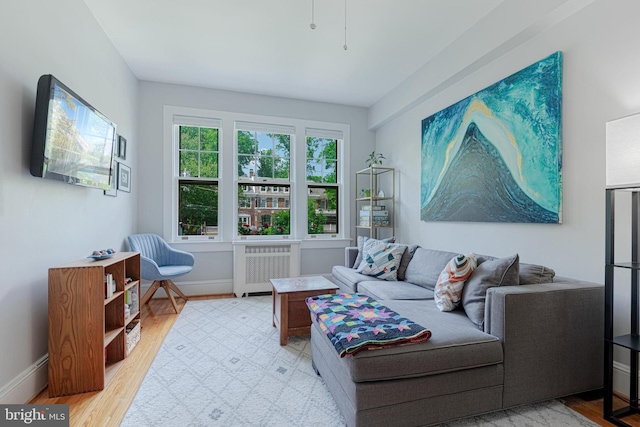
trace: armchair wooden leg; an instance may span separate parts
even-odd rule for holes
[[[174,283],[172,280],[166,280],[167,283],[170,289],[174,291],[177,295],[183,299],[183,300],[188,301],[189,299]]]
[[[180,312],[178,309],[176,302],[172,294],[171,295],[171,290],[169,281],[165,280],[166,281],[162,281],[162,286],[166,293],[176,313]]]
[[[154,281],[144,295],[141,301],[141,305],[148,304],[149,301],[153,296],[157,290],[161,285],[161,281]]]
[[[149,301],[160,287],[164,289],[176,313],[179,313],[178,306],[173,295],[170,291],[173,291],[181,298],[186,302],[189,298],[170,280],[163,280],[159,281],[154,281],[153,283],[144,295],[142,299],[142,304],[148,304]]]

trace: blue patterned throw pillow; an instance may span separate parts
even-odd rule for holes
[[[363,259],[358,267],[357,272],[384,280],[393,281],[397,280],[398,269],[403,254],[406,249],[406,245],[401,245],[383,242],[375,239],[370,239],[366,238],[363,247]]]

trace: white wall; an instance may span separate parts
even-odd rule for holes
[[[28,169],[37,80],[41,74],[53,74],[118,125],[118,131],[129,139],[128,163],[136,170],[137,120],[137,81],[110,43],[82,0],[31,0],[3,5],[0,21],[0,235],[0,361],[0,403],[25,403],[46,384],[46,364],[41,365],[47,353],[47,276],[48,268],[88,256],[93,250],[111,247],[121,250],[124,236],[134,231],[136,212],[135,195],[137,190],[135,176],[133,194],[119,193],[117,198],[104,196],[102,191],[32,177]]]
[[[219,111],[347,124],[350,126],[350,163],[345,170],[350,171],[365,167],[364,159],[374,144],[374,134],[367,129],[367,109],[331,104],[185,86],[140,81],[140,118],[139,185],[146,189],[139,197],[138,231],[163,234],[163,215],[171,215],[163,203],[163,166],[165,162],[163,155],[163,109],[165,105]],[[233,276],[233,252],[230,244],[214,243],[199,244],[189,243],[176,243],[171,246],[192,252],[196,258],[194,270],[177,281],[186,294],[232,293]],[[301,257],[301,274],[330,274],[332,265],[343,263],[344,251],[336,246],[320,248],[314,241],[313,248],[303,242]],[[347,238],[353,233],[352,227],[347,227]],[[353,183],[347,194],[355,194]]]
[[[398,226],[399,241],[440,249],[505,256],[518,252],[523,262],[540,263],[554,268],[558,274],[604,283],[604,250],[605,122],[640,111],[640,26],[636,25],[640,12],[640,3],[635,0],[601,0],[593,2],[569,17],[550,26],[546,31],[525,41],[458,82],[443,89],[411,110],[380,127],[377,132],[376,147],[399,169]],[[421,120],[539,60],[557,50],[564,51],[563,88],[563,223],[559,225],[425,222],[420,220],[420,141]],[[618,331],[628,327],[628,293],[616,293]],[[618,353],[617,360],[625,360]],[[377,109],[385,110],[381,104]],[[431,82],[424,82],[426,88]]]

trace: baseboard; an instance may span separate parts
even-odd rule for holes
[[[181,282],[175,281],[174,282],[178,288],[188,296],[196,296],[229,294],[233,294],[233,280],[223,279],[222,280],[192,281]],[[147,281],[143,281],[141,285],[141,292],[143,296],[147,290],[151,286],[151,282]],[[166,293],[160,289],[154,294],[154,298],[166,298]],[[331,274],[307,274],[302,276],[322,276],[331,281]]]
[[[20,404],[27,403],[35,397],[47,386],[48,380],[48,355],[45,355],[20,374],[7,384],[0,389],[0,404]]]
[[[630,378],[630,368],[628,365],[618,362],[614,361],[613,366],[613,377],[614,393],[619,396],[628,400],[629,396]],[[640,380],[640,374],[639,377]]]
[[[214,281],[208,280],[206,281],[174,282],[178,288],[188,296],[208,295],[227,294],[232,294],[233,282],[229,280],[218,280]],[[141,292],[143,296],[152,283],[148,281],[144,281],[141,285]],[[166,294],[161,288],[154,294],[154,298],[166,298]]]

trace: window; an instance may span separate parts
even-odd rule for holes
[[[279,203],[277,197],[271,197],[275,193],[284,193],[288,202],[289,195],[291,168],[291,145],[295,131],[294,127],[244,122],[236,122],[236,141],[238,181],[241,186],[247,185],[246,182],[260,182],[260,193],[264,194],[255,205],[254,209],[248,210],[238,207],[238,215],[249,215],[252,219],[252,226],[247,226],[238,227],[238,235],[291,235],[290,212],[288,203]],[[239,195],[240,200],[253,196],[240,190]]]
[[[339,140],[330,138],[330,136],[341,136],[329,131],[313,130],[307,129],[306,148],[307,211],[307,230],[309,235],[330,234],[335,234],[339,233],[338,221],[339,215],[338,205],[339,195],[338,168],[338,150]]]
[[[345,174],[344,165],[349,163],[349,124],[317,122],[309,120],[228,112],[166,105],[163,109],[163,171],[162,184],[165,212],[162,216],[163,236],[171,243],[193,243],[200,250],[227,251],[234,240],[243,239],[261,240],[292,239],[309,239],[312,246],[337,247],[343,245],[346,231],[345,223],[348,205],[344,188],[348,188],[350,174]],[[328,240],[320,244],[312,243],[311,238]],[[339,238],[333,243],[328,243],[331,238]]]
[[[178,160],[178,174],[176,178],[178,206],[177,225],[177,236],[204,236],[213,237],[218,235],[218,213],[219,173],[218,169],[219,151],[219,131],[218,127],[201,126],[189,124],[176,124]]]
[[[275,179],[282,179],[289,180],[290,168],[290,152],[291,134],[279,133],[272,133],[268,131],[254,131],[242,130],[243,124],[239,123],[240,128],[237,132],[238,174],[240,178],[254,179],[261,178],[266,180]],[[254,128],[254,124],[249,124],[247,128]],[[261,191],[266,191],[266,184],[261,189]],[[293,134],[293,129],[289,130]]]

